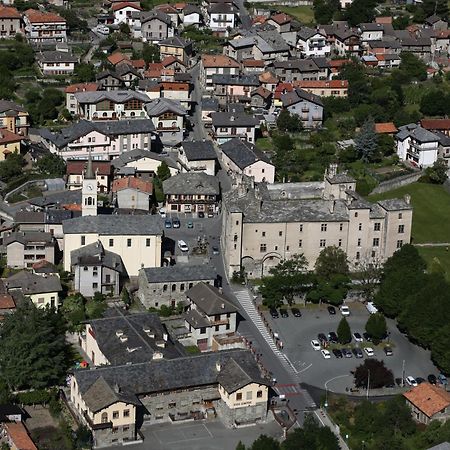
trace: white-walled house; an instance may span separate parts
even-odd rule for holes
[[[239,138],[247,141],[253,143],[255,142],[256,127],[259,126],[259,121],[254,116],[240,112],[217,112],[211,114],[212,120],[212,129],[214,138],[218,144],[222,144],[234,138]]]
[[[382,41],[384,34],[384,28],[383,24],[377,23],[363,23],[359,25],[359,29],[361,33],[361,42],[364,43],[370,41]]]
[[[112,8],[113,13],[114,17],[114,25],[120,25],[121,23],[125,23],[132,27],[133,27],[136,20],[139,14],[142,9],[137,3],[127,2],[121,2],[117,3],[113,3]]]
[[[184,27],[191,26],[200,26],[203,20],[202,15],[200,8],[196,5],[192,4],[188,4],[183,10],[183,23]]]
[[[240,66],[238,62],[229,56],[223,55],[211,55],[203,54],[201,58],[199,79],[204,89],[210,92],[214,90],[213,75],[219,74],[224,75],[238,75]]]
[[[70,75],[74,73],[75,66],[78,62],[78,58],[68,52],[54,51],[42,51],[36,55],[37,63],[41,73],[45,76],[50,75]]]
[[[303,58],[316,57],[325,57],[330,55],[331,51],[331,47],[327,40],[326,34],[323,30],[319,30],[307,27],[302,27],[297,34],[297,48]]]
[[[395,136],[397,144],[397,154],[402,161],[409,161],[414,165],[421,168],[432,166],[438,158],[438,152],[440,140],[438,136],[416,124],[409,124],[399,128],[399,132]]]
[[[199,141],[184,141],[179,150],[178,158],[181,172],[203,172],[209,175],[215,175],[216,171],[217,159],[213,143],[208,140],[203,140]]]
[[[228,29],[234,29],[236,25],[237,20],[237,16],[235,7],[231,4],[227,3],[213,3],[208,10],[208,26],[214,33],[218,33],[223,35],[228,36]]]

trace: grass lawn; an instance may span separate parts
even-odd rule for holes
[[[450,194],[447,193],[442,186],[418,183],[414,183],[382,194],[373,195],[368,198],[372,201],[401,197],[406,194],[410,194],[413,207],[413,214],[412,237],[414,243],[450,242],[450,228],[448,225],[450,222]]]
[[[450,282],[450,251],[446,250],[446,247],[417,247],[421,256],[426,260],[429,271],[435,271],[437,272],[442,271],[445,275],[446,279]]]
[[[257,139],[256,144],[256,145],[259,149],[264,151],[267,150],[271,150],[273,149],[273,145],[271,140],[272,139],[268,137],[266,138],[261,138]]]
[[[275,8],[288,14],[292,16],[301,22],[305,24],[310,24],[314,23],[314,14],[313,10],[311,6],[295,6],[295,7],[272,4],[270,7]]]

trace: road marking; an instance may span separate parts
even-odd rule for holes
[[[309,369],[312,365],[312,364],[311,362],[308,366],[303,369],[298,371],[297,373],[299,374],[304,372]]]
[[[337,379],[343,378],[345,377],[349,377],[352,375],[348,374],[344,374],[344,375],[337,376],[330,379],[325,382],[324,385],[325,389],[328,389],[327,384],[328,386],[328,383]]]
[[[205,424],[202,424],[203,426],[206,430],[212,439],[214,436],[206,426]]]

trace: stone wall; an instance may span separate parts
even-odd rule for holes
[[[131,425],[127,425],[125,426],[111,427],[100,429],[93,430],[94,444],[94,448],[109,447],[113,445],[121,445],[127,442],[132,442],[136,440],[135,426]]]
[[[229,408],[225,402],[219,401],[216,406],[216,411],[218,416],[225,425],[230,428],[241,425],[252,424],[265,421],[267,417],[267,406],[266,401],[253,406],[247,406],[233,409]]]
[[[404,186],[411,184],[419,180],[420,177],[424,175],[422,171],[418,171],[410,174],[405,175],[389,180],[381,182],[370,194],[378,194],[393,190],[398,188]]]

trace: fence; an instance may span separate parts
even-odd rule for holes
[[[423,175],[423,171],[418,171],[420,172],[416,172],[398,177],[393,179],[381,182],[375,189],[373,189],[370,195],[383,193],[397,188],[411,184],[419,180]]]

